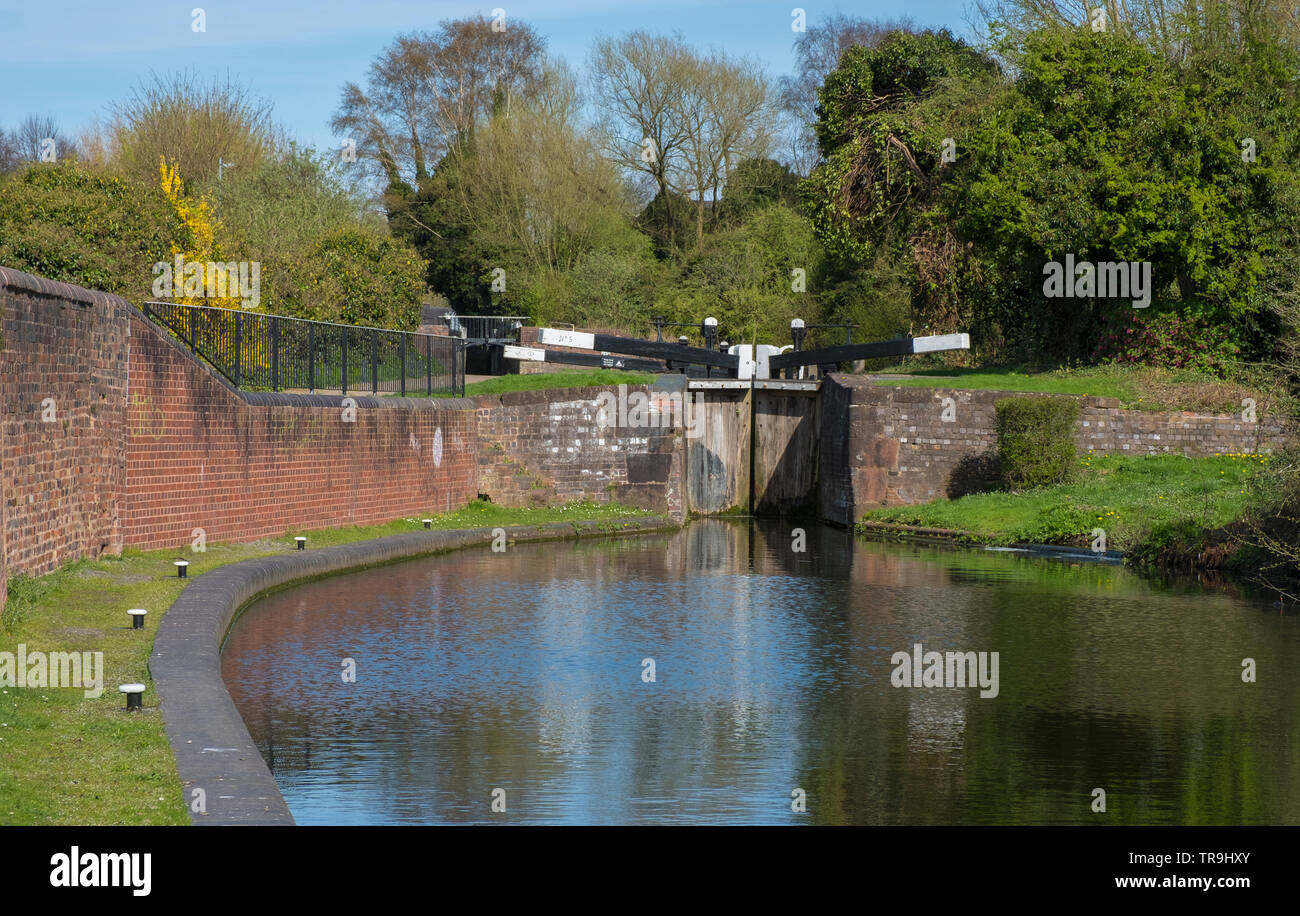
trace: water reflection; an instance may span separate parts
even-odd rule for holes
[[[1120,568],[1004,554],[858,542],[843,532],[806,525],[807,552],[792,552],[791,524],[706,520],[672,534],[604,541],[517,546],[504,554],[470,551],[328,579],[269,596],[249,609],[231,635],[222,663],[232,695],[300,823],[1243,823],[1300,823],[1296,730],[1300,696],[1300,623],[1260,602],[1142,579]],[[975,689],[894,689],[890,656],[917,643],[932,651],[999,651],[1000,692],[987,700]],[[1090,811],[1092,788],[1107,789],[1108,814]],[[1257,660],[1259,683],[1240,682],[1244,657]],[[794,788],[807,790],[807,814],[789,810]],[[356,659],[357,683],[342,683],[343,658]],[[490,811],[493,788],[506,790],[506,813]],[[642,680],[648,658],[654,662],[655,682]]]

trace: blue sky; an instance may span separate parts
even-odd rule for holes
[[[0,22],[4,22],[5,54],[0,63],[0,126],[13,127],[29,114],[53,114],[63,131],[74,136],[91,120],[107,120],[109,109],[153,70],[164,72],[192,67],[204,78],[229,75],[274,104],[274,117],[295,139],[319,148],[335,144],[328,126],[344,82],[363,82],[370,61],[396,34],[433,28],[439,21],[504,8],[508,18],[526,19],[548,39],[549,50],[580,69],[593,37],[641,28],[662,32],[679,31],[691,43],[758,57],[774,77],[789,72],[793,66],[791,9],[801,5],[812,25],[833,11],[872,18],[910,17],[921,26],[945,26],[962,35],[967,32],[967,0],[914,0],[906,4],[873,2],[818,4],[795,0],[741,3],[724,0],[576,0],[554,3],[497,1],[483,4],[422,2],[411,0],[291,0],[184,0],[180,2],[85,2],[73,0],[0,0]],[[193,32],[191,11],[200,6],[206,13],[206,33]]]

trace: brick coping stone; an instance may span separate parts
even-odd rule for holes
[[[424,530],[314,550],[247,560],[214,569],[192,580],[164,616],[157,633],[149,664],[188,807],[192,789],[204,789],[207,814],[190,813],[191,823],[206,825],[294,825],[293,817],[271,773],[257,749],[221,677],[220,653],[223,640],[243,607],[266,592],[305,580],[490,543],[495,528]],[[628,534],[675,529],[680,526],[659,516],[504,527],[511,541],[537,541]]]

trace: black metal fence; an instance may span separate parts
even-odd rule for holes
[[[465,345],[456,338],[299,319],[241,310],[150,301],[143,303],[143,311],[211,365],[239,389],[276,391],[289,390],[415,394],[463,395],[465,382]]]

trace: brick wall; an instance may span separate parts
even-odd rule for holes
[[[631,429],[614,427],[600,428],[598,417],[600,392],[607,389],[584,388],[522,392],[476,397],[477,415],[479,490],[497,503],[510,506],[537,505],[586,498],[596,502],[615,501],[682,519],[683,431],[672,428]],[[649,392],[647,386],[627,386],[627,392]]]
[[[876,386],[869,378],[835,375],[823,382],[823,408],[820,504],[823,517],[844,524],[852,523],[869,507],[920,503],[959,495],[991,484],[993,469],[989,459],[996,448],[996,401],[1024,393]],[[1287,435],[1280,418],[1260,416],[1257,422],[1244,422],[1239,415],[1199,415],[1188,412],[1157,412],[1121,410],[1115,398],[1083,397],[1075,441],[1080,451],[1142,455],[1174,454],[1201,457],[1224,453],[1271,452],[1281,447]],[[951,423],[944,420],[945,407],[950,407]]]
[[[119,298],[0,268],[0,502],[0,595],[10,574],[43,574],[70,560],[121,550],[121,514],[125,472],[125,408],[127,345],[126,303]]]
[[[146,549],[190,544],[194,528],[202,528],[209,540],[243,540],[279,534],[290,528],[381,523],[405,515],[458,508],[475,497],[476,487],[474,412],[468,401],[355,397],[356,411],[345,411],[342,397],[235,392],[137,312],[131,315],[130,397],[124,530],[126,543]]]
[[[586,497],[603,503],[612,499],[682,518],[680,430],[597,429],[595,391],[526,392],[472,400],[355,397],[355,420],[346,421],[341,396],[237,392],[123,299],[0,268],[0,606],[11,574],[43,574],[72,559],[120,551],[125,544],[146,549],[189,546],[198,527],[210,542],[281,535],[286,529],[373,523],[460,507],[481,491],[507,506]]]

